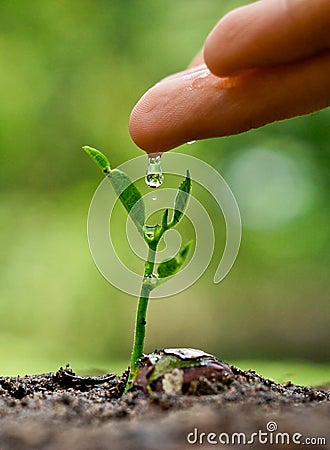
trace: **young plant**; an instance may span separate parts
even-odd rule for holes
[[[165,232],[176,226],[182,218],[188,202],[189,195],[191,188],[191,181],[188,169],[186,177],[179,187],[175,198],[174,207],[171,219],[169,217],[169,210],[166,208],[162,215],[161,224],[150,226],[146,224],[145,207],[141,193],[138,189],[126,174],[118,169],[111,169],[108,159],[99,151],[90,147],[86,146],[82,148],[94,161],[97,165],[107,176],[111,182],[115,191],[123,205],[126,209],[138,230],[143,237],[148,247],[148,256],[145,262],[144,274],[142,280],[135,325],[135,330],[133,346],[131,355],[130,372],[128,383],[128,388],[139,371],[139,361],[143,353],[146,328],[146,318],[147,310],[150,294],[155,288],[179,271],[183,265],[187,257],[192,241],[188,242],[183,246],[175,257],[165,260],[158,264],[156,275],[155,270],[155,263],[158,246]]]

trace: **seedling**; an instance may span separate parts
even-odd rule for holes
[[[188,202],[191,185],[190,175],[188,170],[185,178],[179,186],[174,203],[173,216],[169,218],[169,209],[165,209],[162,214],[161,224],[157,224],[152,226],[146,224],[145,207],[141,193],[125,172],[118,169],[111,169],[108,159],[99,151],[90,147],[86,146],[82,148],[94,161],[97,165],[109,179],[117,195],[133,221],[137,229],[144,239],[148,247],[148,254],[142,279],[141,288],[137,311],[133,346],[131,355],[130,372],[127,388],[131,385],[132,381],[136,376],[139,370],[139,361],[143,354],[146,329],[146,318],[147,310],[150,294],[155,288],[176,274],[182,267],[187,258],[192,242],[191,240],[183,246],[175,257],[170,258],[163,261],[158,264],[157,271],[155,271],[155,263],[158,245],[166,232],[177,225],[181,220]]]

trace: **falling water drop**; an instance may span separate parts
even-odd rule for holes
[[[147,185],[151,188],[157,188],[163,184],[164,178],[162,171],[161,164],[160,166],[161,153],[155,153],[149,155],[149,160],[147,169],[145,177],[145,181]]]

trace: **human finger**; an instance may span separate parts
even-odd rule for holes
[[[330,48],[330,0],[261,0],[254,3],[235,9],[222,18],[211,32],[206,40],[204,48],[204,59],[211,72],[219,76],[226,76],[249,68],[287,63],[310,57]]]
[[[168,78],[157,84],[144,95],[132,111],[129,124],[131,136],[137,145],[149,153],[169,150],[192,140],[231,135],[259,127],[271,122],[309,113],[330,105],[330,51],[315,57],[289,64],[253,69],[235,77],[220,78],[212,74],[205,65],[185,71]]]

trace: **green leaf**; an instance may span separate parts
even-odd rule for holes
[[[180,184],[175,200],[173,220],[172,221],[172,226],[179,222],[183,215],[183,213],[187,205],[191,188],[191,180],[189,170],[187,170],[187,174],[185,180]]]
[[[117,169],[111,170],[110,164],[106,156],[98,150],[85,145],[83,149],[94,161],[101,170],[105,173],[107,173],[110,180],[116,193],[132,219],[139,231],[143,234],[143,228],[145,221],[145,208],[141,193],[127,175],[123,172]],[[135,209],[133,208],[136,203]]]
[[[182,247],[177,256],[173,257],[174,258],[167,259],[161,262],[158,267],[157,272],[160,278],[166,278],[171,276],[178,272],[184,263],[188,255],[190,248],[192,244],[192,241],[189,241],[186,245]]]
[[[134,184],[127,175],[127,174],[118,169],[114,169],[110,171],[108,177],[112,184],[114,189],[139,231],[143,234],[143,229],[145,222],[145,206],[140,192]]]
[[[165,278],[174,275],[179,269],[179,265],[178,261],[176,257],[173,257],[173,258],[165,260],[160,263],[158,267],[157,272],[160,278]]]
[[[83,149],[94,161],[101,170],[105,173],[110,173],[111,169],[110,164],[108,160],[105,155],[96,149],[93,148],[88,146],[84,146]]]
[[[184,246],[181,249],[179,253],[180,263],[182,266],[185,261],[188,255],[193,242],[192,239],[191,241],[187,241],[189,242]]]

